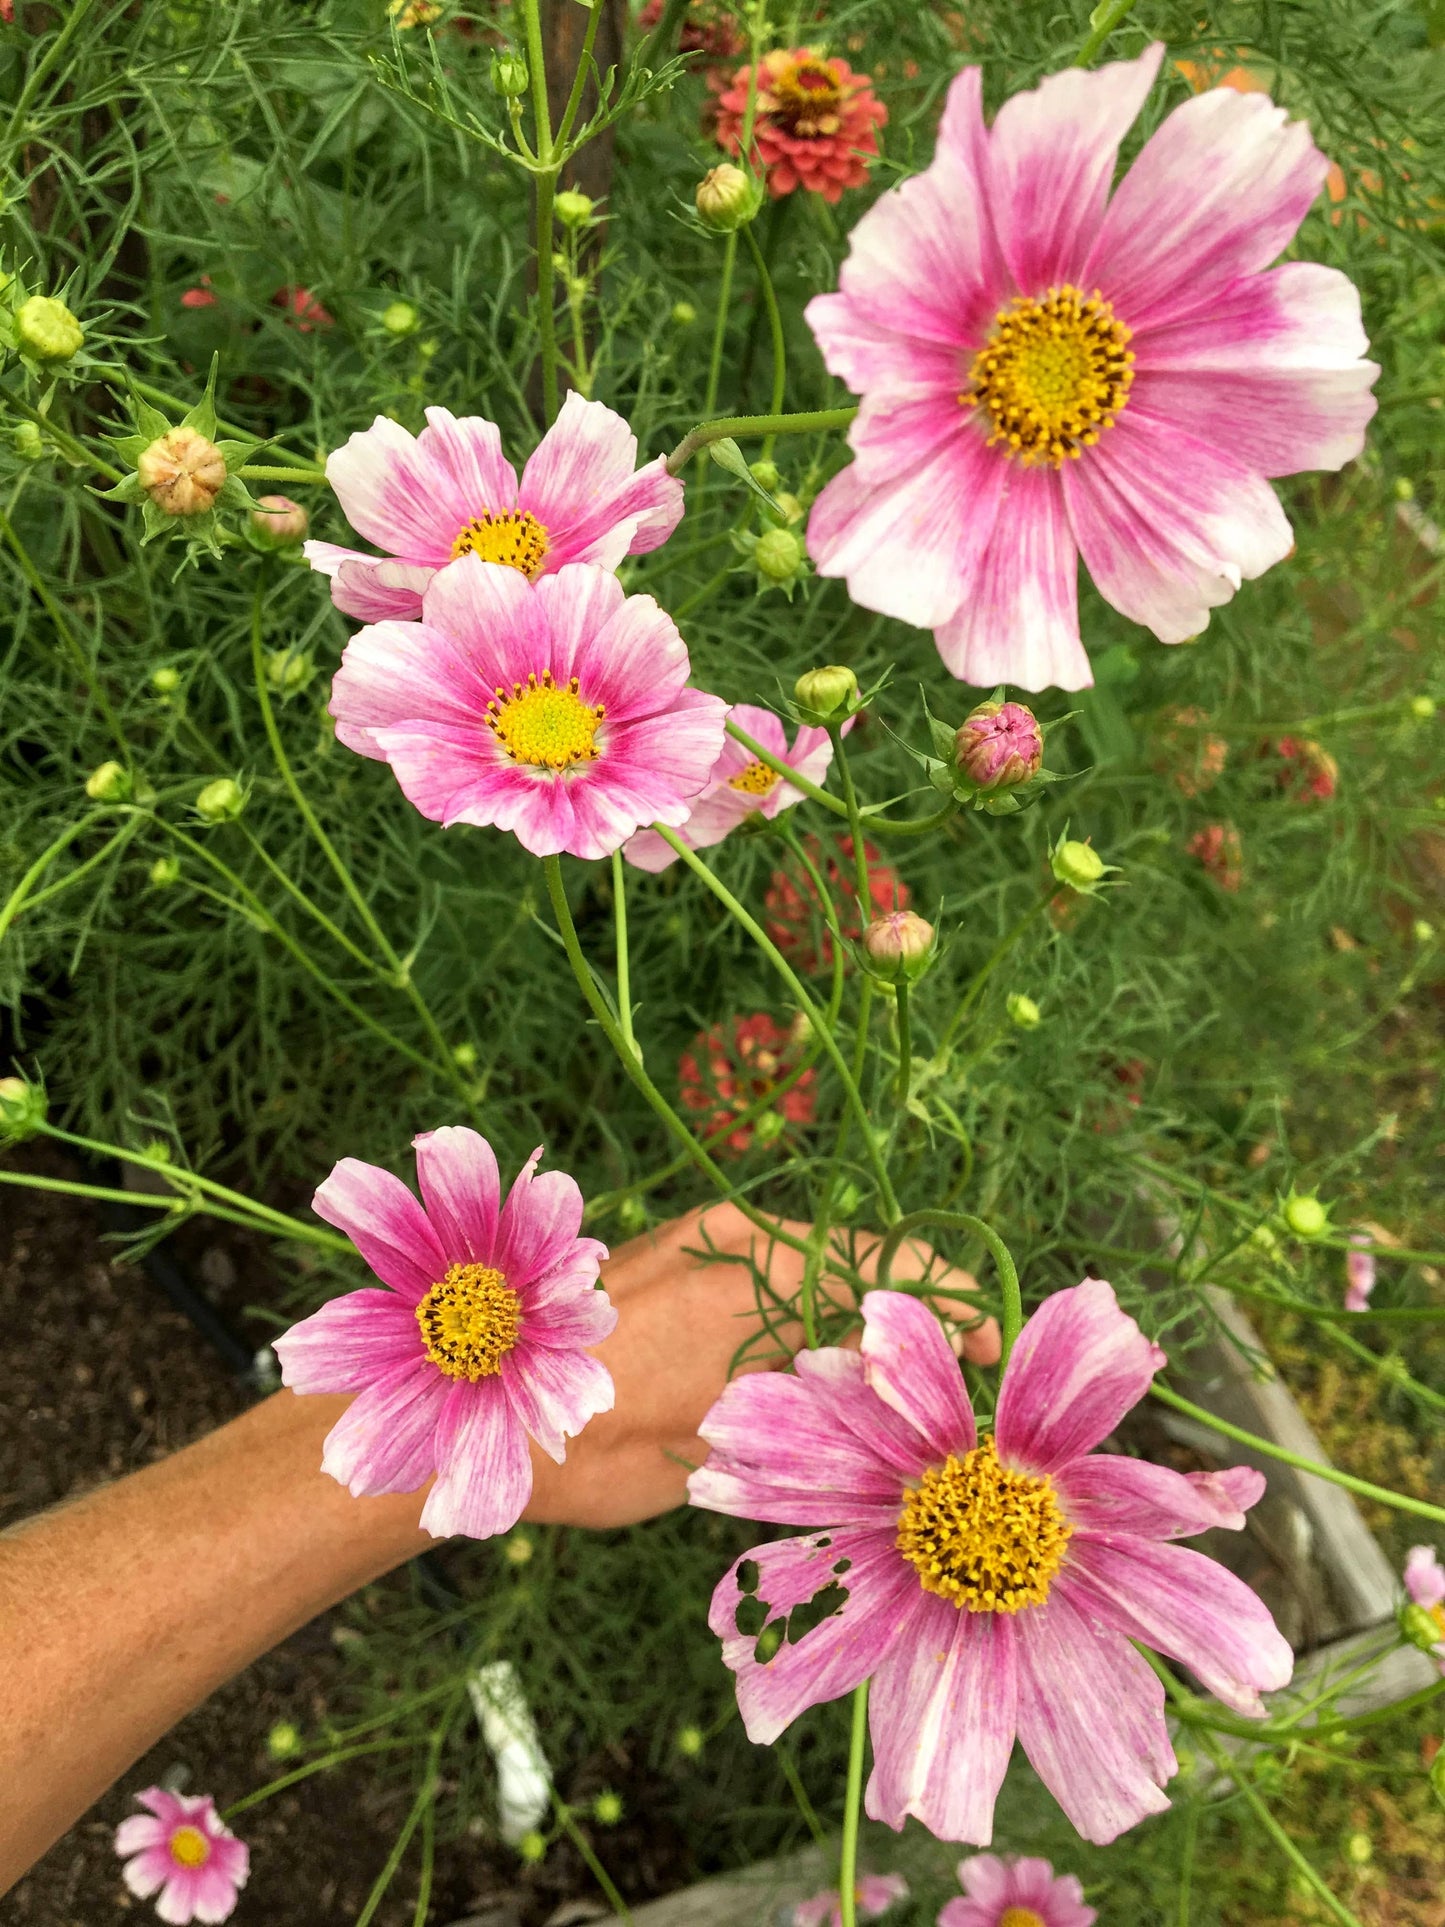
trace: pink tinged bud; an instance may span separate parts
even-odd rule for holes
[[[864,949],[877,974],[890,982],[913,977],[921,973],[931,959],[935,935],[933,926],[913,912],[904,910],[893,912],[873,920],[865,929],[862,940]]]
[[[994,791],[1015,787],[1031,779],[1043,765],[1043,737],[1034,713],[1023,704],[989,702],[975,708],[956,732],[956,752],[959,771],[980,791]]]
[[[259,498],[250,518],[252,530],[263,546],[275,548],[294,546],[306,539],[310,519],[305,508],[282,495],[268,495]]]
[[[218,305],[218,298],[212,290],[209,276],[202,275],[199,284],[184,291],[180,297],[180,305],[187,309],[203,309]]]
[[[166,432],[141,453],[137,463],[137,476],[143,490],[162,513],[179,517],[199,515],[211,510],[228,477],[225,462],[218,448],[191,426],[181,425]]]
[[[1343,1308],[1348,1311],[1365,1311],[1376,1282],[1376,1266],[1374,1256],[1368,1248],[1369,1239],[1361,1234],[1354,1234],[1350,1242],[1356,1247],[1347,1254],[1345,1263],[1347,1286]]]

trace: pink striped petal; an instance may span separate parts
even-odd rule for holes
[[[159,1890],[175,1871],[175,1865],[164,1838],[160,1842],[142,1849],[122,1867],[122,1879],[127,1889],[139,1898],[147,1899]],[[116,1852],[130,1853],[132,1849],[120,1847],[118,1830]]]
[[[455,535],[474,510],[448,470],[398,424],[379,414],[369,429],[357,432],[327,458],[326,475],[352,528],[385,552],[411,561],[439,566],[448,560]]]
[[[423,1352],[413,1301],[392,1291],[365,1288],[333,1300],[295,1324],[273,1344],[281,1364],[283,1384],[299,1394],[340,1393],[360,1390],[386,1371],[412,1363]]]
[[[867,1293],[861,1301],[865,1327],[861,1345],[867,1383],[873,1393],[917,1431],[932,1459],[971,1452],[976,1443],[976,1427],[959,1364],[936,1317],[919,1301],[906,1293],[880,1290]]]
[[[1163,1717],[1164,1688],[1147,1663],[1120,1634],[1097,1624],[1087,1607],[1080,1609],[1061,1575],[1044,1605],[1026,1608],[1015,1616],[1018,1676],[1018,1735],[1032,1766],[1077,1831],[1088,1841],[1104,1845],[1150,1814],[1165,1811],[1170,1803],[1161,1788],[1178,1768]]]
[[[1111,1286],[1103,1280],[1091,1279],[1050,1296],[1025,1324],[1004,1373],[997,1406],[995,1433],[1000,1458],[1005,1464],[1037,1474],[1051,1473],[1098,1445],[1144,1394],[1166,1357],[1119,1307]]]
[[[855,295],[840,292],[816,295],[803,310],[828,370],[858,395],[878,391],[897,396],[925,395],[942,404],[959,392],[966,378],[968,357],[959,339],[924,340],[887,324],[884,305],[875,296],[866,304]]]
[[[508,687],[551,668],[563,683],[571,673],[570,661],[554,661],[547,602],[521,571],[468,554],[438,572],[424,599],[424,622],[454,639],[455,647],[438,667],[442,678],[456,682],[455,661],[465,661],[472,672],[464,683],[472,717],[478,718],[498,684]],[[413,713],[434,716],[436,709]],[[480,705],[474,696],[484,690]]]
[[[1265,1491],[1265,1476],[1249,1466],[1237,1466],[1220,1471],[1184,1475],[1150,1462],[1103,1454],[1083,1457],[1066,1464],[1054,1474],[1056,1488],[1070,1521],[1077,1527],[1105,1533],[1123,1533],[1156,1539],[1185,1538],[1215,1527],[1243,1529],[1246,1511]]]
[[[422,1353],[409,1363],[398,1365],[377,1376],[352,1402],[324,1441],[322,1470],[357,1497],[383,1493],[416,1491],[437,1465],[435,1435],[451,1381]]]
[[[584,700],[603,702],[611,724],[656,714],[670,703],[686,684],[690,668],[688,652],[672,618],[648,595],[617,596],[609,610],[578,620],[565,606],[577,598],[577,577],[567,570],[539,585],[539,593],[546,597],[554,581],[558,586],[547,603],[555,637],[574,621],[575,653],[573,662]],[[616,578],[603,575],[600,581],[616,583]]]
[[[515,1415],[498,1374],[475,1382],[453,1381],[436,1425],[435,1446],[438,1476],[429,1493],[419,1521],[423,1529],[439,1537],[459,1534],[483,1539],[508,1530],[518,1521],[530,1498],[533,1482],[526,1430]]]
[[[232,1914],[237,1903],[236,1884],[216,1862],[214,1856],[204,1867],[197,1869],[192,1901],[192,1919],[197,1922],[213,1924],[223,1922]]]
[[[817,1408],[840,1430],[855,1437],[875,1460],[890,1468],[903,1484],[915,1483],[925,1468],[936,1461],[936,1454],[922,1437],[915,1423],[895,1412],[868,1384],[868,1368],[861,1354],[833,1347],[813,1351],[803,1350],[794,1357],[794,1372],[806,1382]]]
[[[993,1811],[1013,1747],[1016,1722],[1015,1622],[1008,1615],[968,1613],[920,1590],[910,1570],[916,1603],[909,1627],[880,1665],[869,1696],[874,1765],[864,1800],[868,1816],[901,1830],[907,1815],[917,1817],[937,1838],[987,1844],[992,1836]]]
[[[535,1174],[540,1148],[522,1169],[513,1184],[501,1212],[496,1249],[498,1266],[518,1292],[565,1256],[575,1242],[581,1226],[583,1199],[575,1180],[559,1170]]]
[[[1181,642],[1206,628],[1210,609],[1230,599],[1243,580],[1257,577],[1288,553],[1293,539],[1281,506],[1266,480],[1132,401],[1085,461],[1067,464],[1061,474],[1071,522],[1087,568],[1104,597],[1122,613],[1150,628],[1162,642]]]
[[[669,476],[661,459],[637,470],[637,439],[623,419],[600,402],[588,401],[575,391],[568,392],[559,415],[524,468],[518,500],[549,531],[548,571],[570,562],[587,562],[614,569],[627,554],[655,549],[673,532],[683,513],[684,487],[679,479]]]
[[[736,1674],[739,1709],[750,1740],[768,1745],[807,1708],[843,1696],[879,1669],[918,1591],[915,1576],[894,1550],[890,1536],[874,1530],[849,1529],[758,1545],[742,1556],[715,1590],[708,1619],[712,1631],[721,1639],[724,1663]],[[737,1631],[737,1611],[745,1597],[737,1574],[750,1561],[760,1569],[756,1598],[768,1608],[767,1624],[780,1620],[835,1582],[848,1595],[840,1608],[794,1642],[786,1638],[765,1664],[753,1657],[757,1635]]]
[[[987,138],[988,172],[993,213],[1002,250],[1018,288],[1026,294],[1042,294],[1056,284],[1076,281],[1102,224],[1121,140],[1137,116],[1156,77],[1164,51],[1163,42],[1154,42],[1136,60],[1111,63],[1091,72],[1069,67],[1046,78],[1035,90],[1013,94],[1000,109]]]
[[[496,425],[478,415],[458,418],[442,407],[429,407],[425,410],[427,426],[417,438],[419,448],[451,478],[454,500],[468,505],[467,516],[510,511],[517,505],[518,487],[515,471],[502,455],[500,432]],[[459,521],[452,540],[462,526]]]
[[[956,677],[977,688],[991,688],[1003,682],[1031,692],[1053,687],[1071,690],[1092,686],[1092,672],[1080,638],[1077,608],[1077,550],[1058,475],[1051,469],[1010,465],[992,536],[972,584],[956,614],[935,632],[942,660]]]
[[[446,1255],[419,1202],[404,1183],[388,1171],[349,1158],[339,1161],[314,1195],[312,1207],[318,1215],[347,1234],[374,1273],[412,1304],[417,1303],[434,1282],[444,1276],[448,1263]]]
[[[366,624],[392,620],[415,621],[420,619],[424,594],[436,571],[430,566],[358,555],[341,561],[332,579],[332,601],[339,610]]]
[[[492,692],[469,659],[464,646],[440,629],[422,623],[385,622],[360,630],[348,641],[333,683],[329,709],[336,722],[337,739],[361,754],[385,761],[377,732],[409,723],[436,722],[485,734],[478,720]]]
[[[129,1816],[118,1825],[114,1837],[113,1846],[117,1856],[124,1857],[138,1853],[164,1842],[168,1833],[167,1824],[153,1814],[142,1813]]]
[[[172,1862],[172,1870],[155,1904],[156,1916],[169,1927],[185,1927],[194,1920],[206,1918],[197,1910],[206,1884],[203,1879],[205,1868],[176,1868]]]
[[[497,1239],[500,1187],[497,1163],[491,1145],[475,1131],[464,1127],[444,1127],[414,1138],[419,1184],[427,1215],[440,1244],[454,1262],[492,1263]]]
[[[1135,331],[1159,325],[1198,306],[1206,289],[1268,267],[1288,245],[1323,184],[1329,163],[1313,144],[1307,124],[1292,122],[1266,95],[1218,88],[1195,97],[1172,112],[1147,142],[1113,197],[1079,281],[1100,290]]]
[[[593,1417],[613,1409],[615,1398],[612,1377],[605,1367],[582,1350],[555,1351],[531,1342],[524,1322],[523,1339],[502,1361],[501,1380],[514,1416],[530,1436],[557,1464],[565,1461],[565,1440],[579,1434]],[[602,1336],[616,1326],[615,1310]]]
[[[1070,1593],[1095,1619],[1186,1665],[1209,1691],[1243,1716],[1264,1718],[1266,1712],[1259,1693],[1287,1686],[1293,1671],[1293,1654],[1258,1595],[1221,1565],[1192,1549],[1156,1541],[1077,1530],[1069,1544]]]

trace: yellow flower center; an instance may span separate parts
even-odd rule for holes
[[[1435,1624],[1441,1636],[1442,1641],[1445,1641],[1445,1605],[1437,1605],[1432,1607],[1424,1609]]]
[[[899,1518],[896,1546],[917,1572],[922,1588],[972,1612],[1013,1612],[1045,1600],[1071,1534],[1048,1477],[1025,1474],[1000,1465],[993,1437],[986,1434],[976,1449],[959,1458],[950,1455],[941,1467],[928,1469],[906,1499]]]
[[[499,1372],[502,1359],[514,1348],[520,1332],[521,1301],[498,1270],[476,1263],[451,1265],[444,1278],[431,1287],[414,1311],[429,1359],[446,1375],[475,1381]]]
[[[728,786],[747,795],[766,796],[780,779],[778,774],[760,761],[751,760],[738,773],[728,779]]]
[[[1043,1917],[1030,1908],[1011,1906],[1004,1909],[998,1920],[997,1927],[1047,1927]]]
[[[530,513],[518,510],[494,514],[488,510],[465,523],[455,538],[451,553],[452,561],[470,553],[478,554],[483,560],[516,568],[533,581],[540,572],[549,548],[548,532]]]
[[[786,123],[794,136],[806,138],[836,134],[842,125],[838,110],[842,100],[842,91],[831,69],[823,60],[806,57],[779,65],[769,79],[767,90],[773,98],[773,112]]]
[[[186,1868],[195,1868],[204,1865],[210,1857],[211,1847],[206,1835],[198,1828],[184,1824],[170,1835],[169,1850],[172,1859],[179,1865]]]
[[[511,695],[500,685],[487,707],[486,722],[514,762],[559,771],[599,756],[594,735],[605,714],[605,705],[586,705],[578,694],[578,678],[572,677],[566,687],[557,687],[550,671],[529,675],[527,684],[513,683]]]
[[[991,425],[987,442],[1027,465],[1048,463],[1057,468],[1096,442],[1125,406],[1133,378],[1134,355],[1127,347],[1132,331],[1115,318],[1111,306],[1097,292],[1089,297],[1067,283],[1039,299],[1020,296],[998,313],[993,332],[973,360],[969,387],[959,398],[963,406],[985,408]]]

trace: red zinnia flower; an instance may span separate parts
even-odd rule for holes
[[[287,284],[277,289],[271,298],[272,305],[282,308],[300,332],[312,332],[316,328],[326,328],[334,325],[334,318],[313,293],[304,286]]]
[[[212,290],[211,281],[209,275],[201,274],[198,285],[185,290],[179,297],[179,306],[188,309],[201,309],[218,305],[218,298]]]
[[[1232,825],[1210,824],[1194,834],[1186,846],[1188,853],[1196,858],[1221,889],[1233,893],[1239,891],[1243,875],[1242,851],[1239,833]]]
[[[1159,742],[1159,755],[1153,766],[1162,774],[1168,774],[1182,795],[1192,798],[1212,788],[1228,762],[1229,746],[1225,739],[1207,731],[1207,714],[1198,707],[1183,707],[1166,712]]]
[[[1318,742],[1288,736],[1278,740],[1273,748],[1284,765],[1279,772],[1279,786],[1295,801],[1328,800],[1334,795],[1338,777],[1338,766],[1335,760]]]
[[[810,875],[793,864],[774,871],[764,898],[767,933],[786,957],[804,970],[817,971],[832,966],[832,939]],[[840,928],[846,938],[860,937],[864,922],[910,907],[910,889],[870,842],[863,845],[868,871],[870,905],[865,919],[858,916],[853,840],[840,836],[826,855],[818,838],[811,834],[803,840],[809,858],[820,871],[838,907]]]
[[[796,1064],[798,1048],[792,1034],[764,1012],[712,1025],[679,1060],[680,1099],[686,1109],[704,1114],[704,1133],[711,1135],[760,1099],[769,1097]],[[811,1122],[816,1112],[816,1074],[809,1068],[791,1088],[777,1096],[773,1111],[730,1132],[721,1148],[738,1156],[749,1150],[756,1135],[763,1138],[777,1135],[789,1124],[802,1125]]]
[[[873,94],[870,76],[853,72],[846,61],[805,47],[771,52],[760,61],[753,128],[754,158],[765,173],[770,194],[780,198],[801,186],[836,204],[845,188],[866,185],[869,159],[878,153],[875,129],[887,123],[888,110]],[[729,152],[739,154],[752,70],[744,65],[721,87],[717,129],[718,142]]]

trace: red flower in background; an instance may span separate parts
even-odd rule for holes
[[[218,298],[212,290],[211,281],[208,275],[202,274],[198,285],[187,289],[180,295],[179,302],[180,306],[187,309],[203,309],[218,305]]]
[[[1192,798],[1212,788],[1228,762],[1229,746],[1225,739],[1207,731],[1208,718],[1205,711],[1197,707],[1182,707],[1165,712],[1158,742],[1158,754],[1153,766],[1159,773],[1168,775],[1182,795]]]
[[[1327,801],[1335,794],[1338,778],[1338,766],[1335,760],[1317,741],[1287,737],[1277,740],[1273,748],[1283,764],[1278,777],[1279,787],[1295,801]]]
[[[1186,846],[1188,854],[1196,858],[1221,889],[1233,893],[1239,890],[1243,877],[1242,845],[1238,832],[1232,825],[1216,824],[1209,825],[1195,833]]]
[[[287,284],[277,289],[271,298],[272,305],[284,309],[289,323],[293,322],[299,332],[305,333],[334,325],[334,318],[313,293],[304,286]]]
[[[680,31],[679,50],[683,53],[701,53],[709,60],[730,60],[746,47],[746,36],[718,0],[691,0]],[[660,22],[664,9],[664,0],[649,0],[638,15],[637,26],[644,33],[650,33]]]
[[[840,927],[845,938],[859,938],[865,922],[910,907],[910,890],[873,844],[864,843],[870,901],[866,917],[859,918],[852,837],[838,837],[826,854],[818,836],[810,834],[803,840],[809,859],[820,872],[837,907]],[[773,872],[764,900],[767,932],[784,956],[804,970],[817,971],[830,967],[833,957],[832,939],[811,876],[798,865],[791,863]]]
[[[870,76],[853,72],[846,61],[805,47],[767,54],[759,65],[753,136],[756,163],[764,170],[770,194],[780,198],[801,186],[836,204],[844,189],[866,185],[869,159],[878,153],[875,129],[887,123],[888,111],[873,93]],[[720,87],[717,139],[727,151],[739,154],[752,70],[745,64],[726,82],[709,83]]]
[[[704,1132],[710,1136],[759,1100],[768,1098],[798,1062],[798,1041],[764,1012],[712,1025],[679,1060],[680,1102],[690,1111],[704,1114]],[[807,1125],[816,1113],[816,1073],[809,1068],[789,1090],[778,1096],[772,1110],[730,1132],[720,1148],[740,1156],[755,1142],[775,1139],[789,1125]]]

